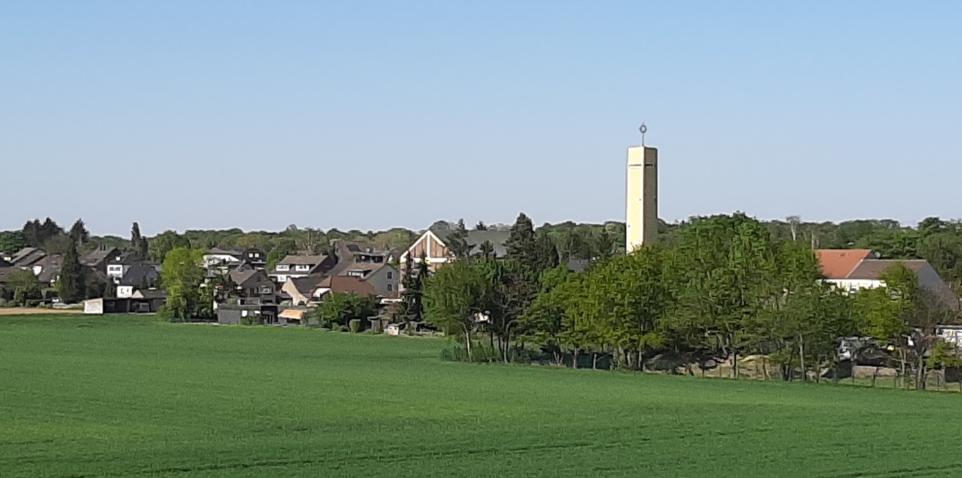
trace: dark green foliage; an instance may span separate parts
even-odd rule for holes
[[[11,299],[14,304],[20,306],[28,306],[33,305],[42,297],[40,285],[35,275],[30,270],[16,270],[9,273],[6,279],[7,287],[12,290]]]
[[[415,266],[412,255],[408,254],[403,265],[401,284],[402,289],[401,296],[402,301],[400,314],[403,321],[421,321],[423,318],[423,282],[427,279],[429,274],[426,259],[422,256],[416,268]]]
[[[65,303],[76,303],[86,297],[86,285],[83,267],[80,265],[76,242],[70,241],[69,245],[63,257],[61,273],[57,285],[57,290],[61,299]]]
[[[149,244],[147,238],[141,235],[139,224],[136,222],[132,223],[130,249],[136,253],[141,258],[146,260],[149,256]]]
[[[22,229],[23,236],[29,246],[40,247],[49,239],[56,236],[65,234],[63,230],[55,221],[48,217],[42,223],[37,219],[26,222]]]
[[[71,228],[68,234],[70,238],[74,241],[78,248],[82,246],[85,243],[89,241],[90,237],[89,232],[88,232],[82,219],[78,219]]]
[[[0,231],[0,251],[12,253],[18,251],[23,248],[28,246],[28,243],[23,232],[21,231]]]
[[[191,243],[186,237],[179,234],[174,231],[166,231],[149,240],[149,256],[152,261],[160,263],[163,262],[168,252],[176,248],[187,248],[191,247]]]
[[[465,258],[470,255],[471,247],[467,240],[467,231],[463,219],[461,219],[450,232],[445,239],[445,243],[452,254],[456,257],[461,258]]]

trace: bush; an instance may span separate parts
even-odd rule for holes
[[[362,324],[360,319],[351,319],[349,322],[349,328],[352,334],[353,333],[357,333],[361,331],[362,329]]]

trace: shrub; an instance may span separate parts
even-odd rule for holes
[[[357,333],[361,331],[362,329],[362,324],[360,319],[351,319],[349,322],[349,328],[352,334],[353,333]]]

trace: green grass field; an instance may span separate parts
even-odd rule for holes
[[[571,370],[542,367],[478,365],[442,362],[437,358],[445,340],[362,336],[298,329],[167,324],[150,317],[112,317],[33,316],[0,318],[0,477],[74,476],[515,476],[952,476],[962,474],[962,395],[910,392],[845,386],[766,383]]]

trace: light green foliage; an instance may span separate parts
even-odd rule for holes
[[[7,277],[7,287],[9,291],[8,297],[15,305],[20,306],[33,305],[30,303],[41,298],[41,287],[36,277],[31,271],[19,269],[9,273]]]
[[[296,328],[201,327],[164,323],[145,316],[0,317],[0,339],[3,409],[0,418],[0,469],[4,478],[31,478],[43,476],[257,477],[363,476],[368,477],[500,476],[771,476],[781,477],[926,475],[952,476],[958,469],[961,396],[947,393],[909,394],[833,385],[813,386],[583,371],[545,367],[509,367],[446,363],[437,359],[447,341],[327,333]],[[897,449],[898,453],[873,453],[882,441]]]
[[[475,314],[483,311],[486,288],[485,276],[470,261],[456,261],[441,268],[425,282],[424,300],[425,304],[425,320],[449,334],[461,337],[470,355]]]
[[[182,247],[178,247],[167,253],[163,263],[161,275],[163,283],[167,291],[167,302],[164,311],[174,320],[187,320],[197,316],[200,308],[201,291],[200,286],[204,277],[204,272],[201,266],[203,251]]]
[[[320,305],[315,312],[318,321],[323,327],[342,326],[348,326],[352,320],[358,320],[362,328],[369,318],[377,314],[377,303],[376,298],[360,296],[352,293],[334,293],[325,299]]]

